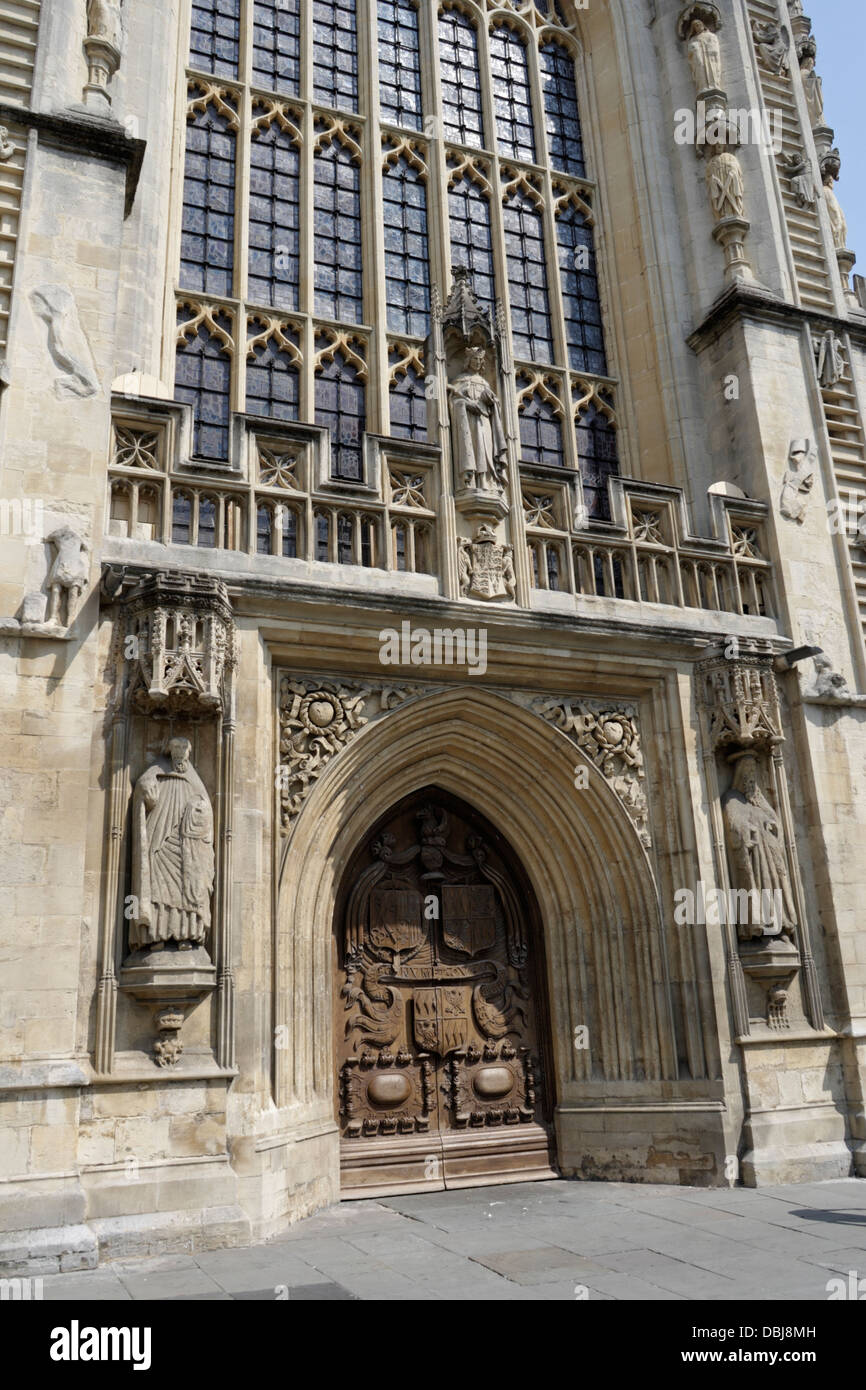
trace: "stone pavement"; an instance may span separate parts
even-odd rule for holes
[[[828,1300],[828,1280],[854,1272],[866,1279],[866,1181],[854,1180],[746,1190],[555,1181],[452,1191],[340,1204],[305,1220],[268,1245],[113,1262],[93,1272],[46,1276],[43,1297],[54,1300],[347,1300],[725,1300]]]

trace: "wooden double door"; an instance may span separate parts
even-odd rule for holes
[[[343,1196],[357,1196],[414,1191],[553,1176],[548,1050],[538,914],[528,882],[504,839],[471,808],[436,789],[429,789],[400,805],[367,836],[348,871],[340,897],[336,936],[336,1037]]]

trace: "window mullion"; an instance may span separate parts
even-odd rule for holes
[[[367,394],[367,429],[374,433],[389,433],[389,367],[387,333],[387,301],[383,210],[383,150],[379,88],[377,7],[376,0],[367,0],[367,5],[359,5],[359,55],[364,55],[365,61],[360,64],[362,74],[367,70],[360,94],[362,103],[366,97],[366,120],[363,131],[362,145],[364,157],[361,173],[362,202],[364,306],[365,321],[373,325],[369,348]]]

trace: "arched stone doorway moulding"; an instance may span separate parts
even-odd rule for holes
[[[588,1086],[617,1082],[633,1093],[677,1075],[676,1046],[663,930],[650,862],[633,826],[614,792],[590,763],[586,788],[575,788],[574,768],[585,760],[573,743],[531,712],[496,694],[463,688],[415,698],[383,720],[360,732],[320,777],[300,813],[281,870],[278,896],[275,1022],[288,1044],[275,1052],[275,1100],[304,1119],[321,1121],[334,1114],[334,1058],[332,980],[333,918],[340,884],[354,851],[376,821],[409,794],[427,786],[437,786],[474,806],[500,831],[520,859],[538,901],[544,933],[556,1104],[584,1095]],[[574,1047],[576,1027],[588,1028],[588,1048]]]

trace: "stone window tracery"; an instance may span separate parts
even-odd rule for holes
[[[194,458],[228,463],[232,412],[331,427],[331,476],[335,481],[364,483],[363,431],[411,442],[438,443],[420,355],[429,328],[432,292],[447,297],[451,266],[466,266],[481,307],[499,316],[518,367],[554,373],[561,402],[581,396],[583,379],[609,379],[596,258],[597,194],[587,164],[580,122],[576,28],[556,4],[505,6],[444,0],[301,0],[194,0],[190,45],[185,207],[175,226],[181,311],[177,350],[177,398],[194,406]],[[525,403],[519,415],[524,461],[584,469],[590,515],[604,507],[605,478],[616,469],[615,419],[567,409],[547,420],[548,405]],[[321,347],[338,339],[355,347],[323,358]],[[280,553],[282,531],[275,529],[270,553]],[[251,508],[248,545],[253,548],[256,531]],[[337,554],[336,519],[328,546]]]

